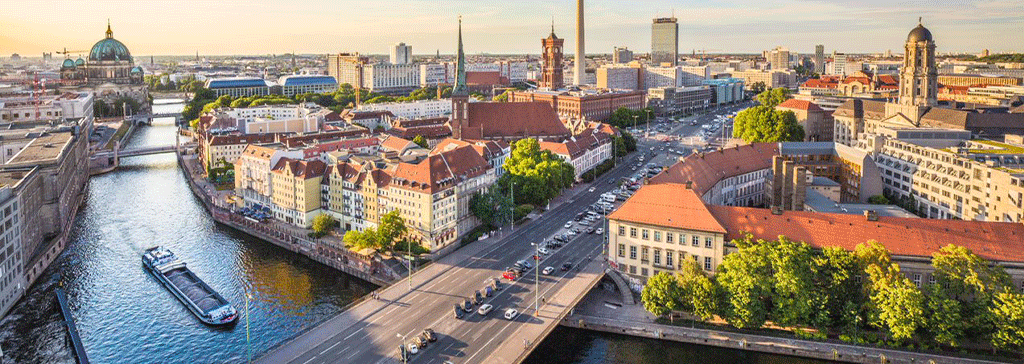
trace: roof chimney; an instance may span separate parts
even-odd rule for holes
[[[868,221],[878,221],[879,219],[879,215],[877,211],[875,210],[865,210],[864,213],[865,216]]]
[[[782,215],[783,213],[783,208],[780,206],[776,205],[771,207],[771,213],[774,215]]]

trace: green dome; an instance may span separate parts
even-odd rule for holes
[[[89,61],[131,61],[131,56],[126,46],[122,43],[113,38],[106,38],[96,43],[92,48],[89,57]]]
[[[72,68],[76,67],[75,61],[69,58],[64,60],[61,67],[64,68]]]
[[[132,74],[141,74],[143,71],[141,67],[137,66],[135,67],[133,67],[130,72]]]
[[[78,66],[84,66],[85,64],[85,63],[84,59],[80,58],[79,58],[75,61],[75,65]]]

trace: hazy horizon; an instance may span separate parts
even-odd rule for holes
[[[7,56],[13,53],[34,57],[66,48],[74,54],[83,54],[104,36],[109,17],[116,38],[126,44],[134,56],[230,55],[315,54],[350,52],[385,55],[390,45],[401,42],[412,45],[414,55],[453,54],[458,14],[462,14],[465,46],[468,54],[540,54],[540,40],[550,34],[553,17],[556,34],[570,44],[575,42],[575,1],[544,0],[525,3],[408,0],[403,2],[352,0],[339,1],[315,0],[297,4],[276,0],[197,1],[167,0],[128,3],[114,0],[55,1],[34,1],[18,6],[7,6],[0,19],[11,31],[0,34],[0,54]],[[903,41],[920,16],[934,35],[939,53],[990,51],[994,53],[1020,51],[1019,38],[1005,35],[1018,33],[1024,21],[1024,9],[1018,0],[971,1],[904,0],[897,9],[883,0],[766,0],[747,4],[722,1],[682,1],[652,0],[624,3],[608,0],[590,0],[585,11],[587,54],[608,54],[614,46],[626,46],[637,53],[650,52],[650,19],[673,15],[679,19],[679,50],[684,55],[703,48],[709,53],[757,53],[780,45],[802,54],[812,53],[815,44],[824,44],[827,52],[863,53],[902,52]]]

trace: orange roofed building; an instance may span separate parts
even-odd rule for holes
[[[714,273],[724,256],[735,251],[732,241],[750,235],[755,239],[774,240],[781,236],[806,243],[815,248],[838,247],[851,251],[859,244],[875,239],[887,247],[905,275],[918,286],[934,282],[930,260],[932,255],[948,244],[964,246],[980,256],[1005,268],[1018,288],[1024,290],[1024,224],[1014,223],[938,220],[881,216],[870,211],[863,216],[859,215],[774,210],[729,206],[705,205],[693,188],[683,184],[668,183],[644,186],[609,217],[609,261],[631,279],[634,287],[642,285],[648,277],[660,272],[674,273],[683,259],[694,260],[707,272]]]

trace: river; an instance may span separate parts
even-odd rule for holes
[[[245,363],[250,346],[253,358],[282,341],[338,313],[355,298],[366,294],[376,287],[298,255],[214,223],[198,201],[191,194],[172,154],[126,158],[116,171],[91,178],[85,205],[76,220],[68,247],[0,324],[0,347],[5,355],[0,363],[75,363],[54,297],[54,288],[64,285],[89,359],[94,363]],[[526,361],[531,364],[552,363],[777,363],[810,364],[818,361],[561,328],[557,328]],[[140,257],[144,249],[157,244],[167,246],[188,263],[191,269],[244,313],[246,291],[251,292],[250,313],[250,343],[248,347],[244,317],[234,328],[214,329],[203,325],[142,268]],[[126,148],[174,144],[176,130],[172,119],[155,121],[153,126],[138,129]],[[180,111],[183,104],[154,104],[155,113]]]

